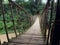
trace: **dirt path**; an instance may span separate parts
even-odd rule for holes
[[[1,34],[0,37],[1,43],[5,42],[3,41],[7,42],[7,39],[6,34]],[[16,37],[14,33],[10,33],[12,34],[9,34],[9,38],[11,39],[12,37]]]
[[[0,39],[2,44],[4,43],[2,42],[7,42],[7,39],[6,34],[0,34]],[[15,33],[9,33],[8,36],[9,34],[9,39],[13,39],[11,38],[16,37]],[[17,34],[19,34],[18,32]]]

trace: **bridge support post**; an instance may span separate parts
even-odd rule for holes
[[[50,16],[49,27],[48,33],[47,44],[48,45],[51,43],[49,42],[50,40],[49,41],[51,34],[51,30],[52,26],[51,28],[52,18],[54,7],[54,0],[51,0],[50,7],[51,5],[51,12]]]
[[[18,13],[19,9],[18,11],[17,7],[16,5],[16,13],[18,17],[17,23],[21,23],[20,22],[19,11]],[[18,28],[19,36],[20,34],[20,30]]]
[[[0,41],[0,45],[1,45],[1,39]]]
[[[7,29],[6,22],[4,14],[5,14],[4,7],[4,5],[2,1],[4,0],[2,0],[0,1],[1,3],[2,10],[3,20],[4,26],[7,38],[8,42],[9,42],[8,30]]]
[[[13,13],[12,4],[13,3],[9,2],[10,3],[11,15],[13,26],[16,37],[17,37],[17,35],[15,23]]]
[[[57,5],[56,16],[54,28],[52,35],[53,35],[52,40],[51,38],[52,42],[51,40],[51,45],[60,45],[59,42],[60,44],[60,0],[57,0]]]

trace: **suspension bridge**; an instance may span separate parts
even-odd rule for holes
[[[13,2],[13,1],[9,0],[9,7],[11,12],[11,20],[13,24],[13,27],[14,27],[14,33],[16,37],[11,39],[9,38],[9,33],[8,33],[7,25],[6,25],[6,21],[8,21],[5,19],[5,8],[4,8],[4,5],[3,3],[2,0],[0,1],[1,11],[2,12],[2,16],[3,16],[4,29],[5,28],[6,36],[7,37],[7,42],[5,42],[3,44],[1,44],[1,41],[0,41],[0,45],[60,45],[59,41],[60,40],[58,34],[59,32],[60,21],[59,20],[60,20],[60,17],[58,17],[59,16],[59,11],[60,10],[59,7],[60,5],[59,4],[60,1],[57,1],[58,3],[56,11],[58,11],[56,12],[57,14],[56,15],[58,15],[58,16],[56,16],[56,19],[54,21],[52,21],[53,19],[52,20],[53,10],[54,10],[54,0],[48,0],[41,14],[37,14],[35,18],[32,16],[32,14],[28,13],[28,11],[25,10],[24,8],[23,8],[15,2]],[[14,16],[13,16],[13,7],[15,7],[16,8],[16,14],[18,14],[16,16],[20,17],[18,15],[19,15],[19,9],[21,11],[22,10],[24,12],[24,14],[29,15],[29,16],[26,17],[29,18],[27,19],[30,25],[30,27],[28,29],[27,28],[25,32],[20,33],[20,31],[18,30],[18,35],[16,31],[15,20],[14,20]],[[47,14],[49,10],[52,12],[50,13],[50,21],[48,22],[48,18],[47,17],[48,16]],[[21,17],[19,19],[17,22],[20,22],[20,19]],[[58,31],[56,31],[58,29]],[[14,36],[13,34],[12,36]],[[55,24],[57,24],[55,25]],[[28,19],[29,19],[29,20]],[[1,40],[1,39],[0,39]]]

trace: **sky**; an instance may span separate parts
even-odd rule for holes
[[[42,3],[46,3],[48,1],[46,0],[42,0]],[[56,2],[57,2],[57,0],[53,0]],[[29,0],[24,0],[27,1]]]
[[[46,4],[47,0],[42,0],[42,2]],[[29,0],[24,0],[27,2]],[[57,0],[55,0],[53,1],[57,2]],[[7,1],[9,0],[5,0],[3,1]],[[14,1],[16,0],[12,0]]]
[[[46,3],[48,1],[46,0],[42,0],[43,3]],[[53,0],[56,2],[57,2],[57,0]]]
[[[46,0],[42,0],[43,3],[46,3],[48,1]]]

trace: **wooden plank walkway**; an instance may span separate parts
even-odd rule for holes
[[[45,45],[44,40],[44,36],[42,36],[41,29],[40,28],[40,24],[39,17],[37,17],[35,23],[23,34],[19,36],[15,39],[14,39],[9,43],[7,44],[10,45]]]

